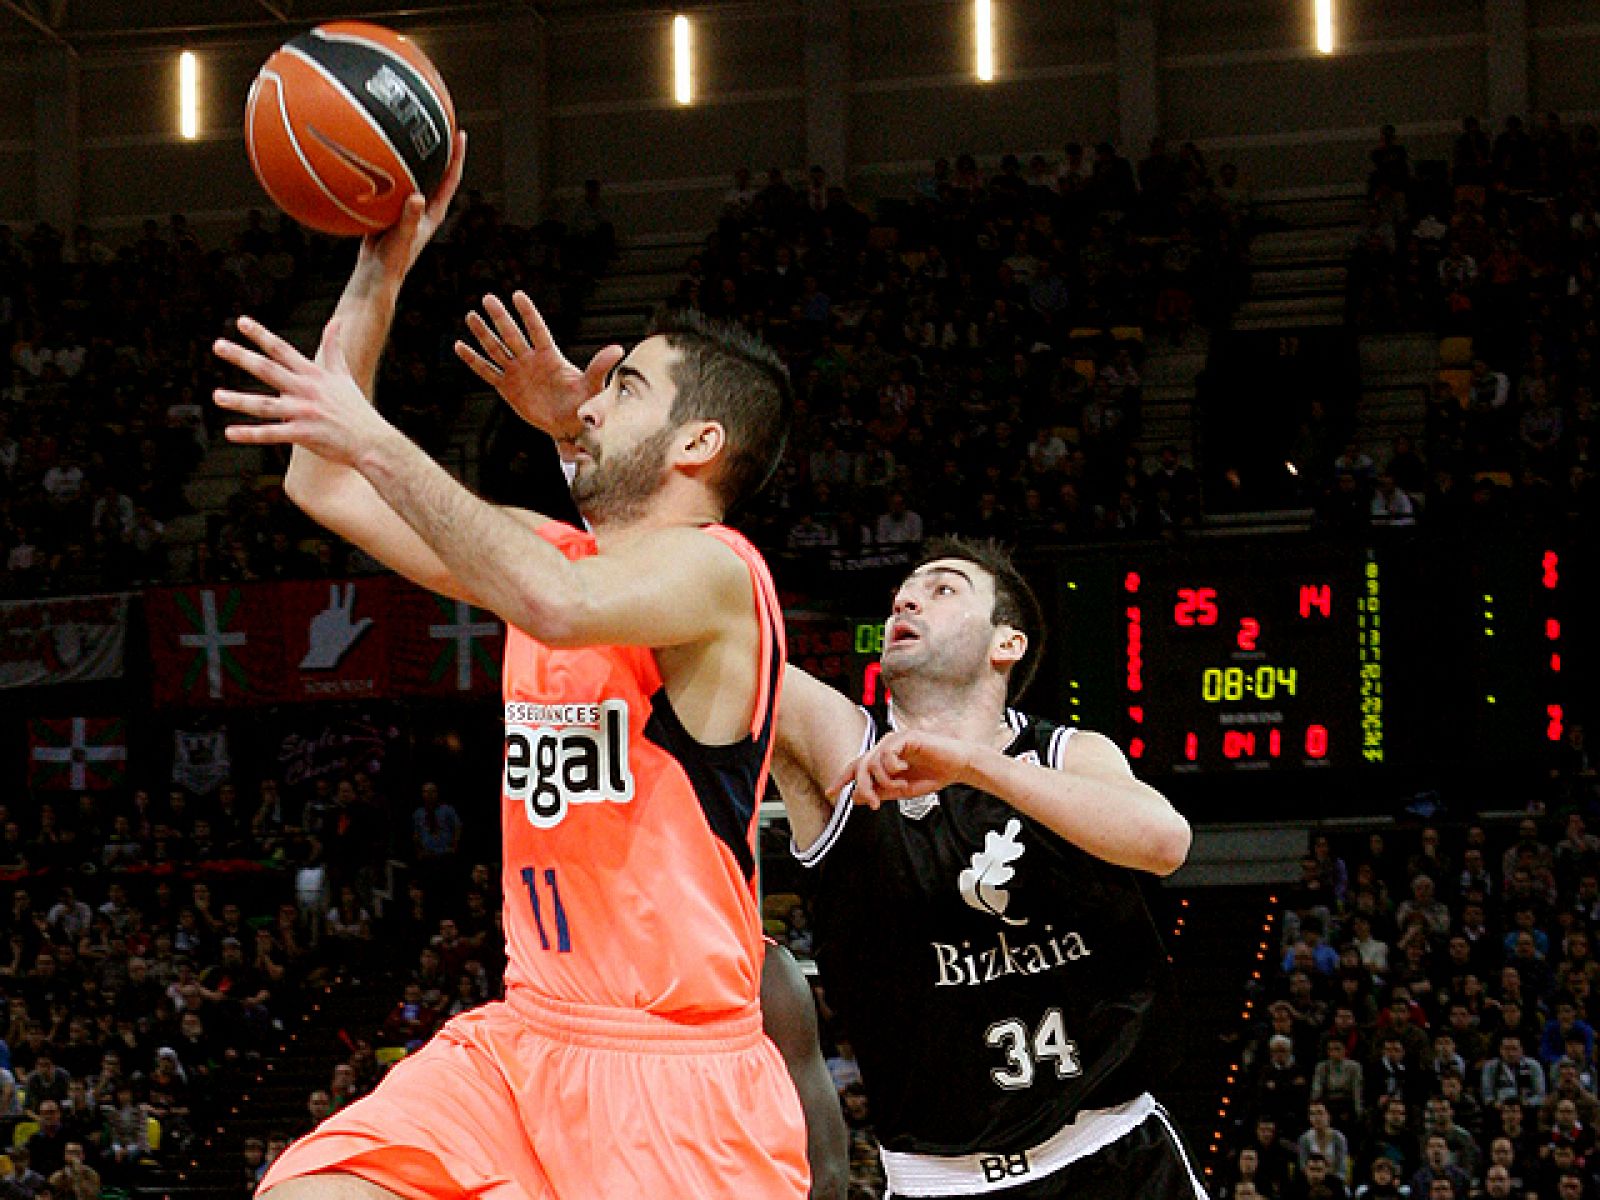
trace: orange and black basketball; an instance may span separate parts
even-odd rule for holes
[[[245,138],[256,175],[277,206],[309,228],[336,235],[362,235],[387,229],[399,219],[406,199],[414,190],[430,195],[445,176],[454,143],[456,116],[446,85],[436,68],[413,41],[384,27],[356,21],[324,24],[284,44],[264,65],[248,95]]]

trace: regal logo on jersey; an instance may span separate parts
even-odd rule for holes
[[[628,706],[623,700],[608,700],[598,704],[542,704],[519,701],[505,703],[505,757],[503,783],[506,798],[523,802],[527,820],[535,828],[548,829],[564,820],[571,804],[628,803],[634,798],[635,783],[628,759]]]

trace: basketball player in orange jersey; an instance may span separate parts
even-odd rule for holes
[[[767,350],[732,330],[689,319],[579,371],[562,360],[543,420],[570,438],[575,497],[594,533],[480,501],[388,423],[367,400],[401,281],[444,215],[461,172],[461,144],[444,187],[427,208],[414,196],[400,227],[366,243],[314,362],[248,318],[238,328],[254,347],[219,340],[215,353],[267,385],[268,396],[219,389],[216,403],[264,422],[229,427],[235,443],[294,447],[285,490],[311,516],[422,586],[491,609],[506,620],[503,895],[508,954],[506,999],[454,1018],[421,1050],[396,1066],[374,1093],[338,1113],[282,1155],[261,1184],[271,1200],[468,1196],[533,1198],[804,1197],[807,1187],[805,1119],[777,1048],[763,1035],[758,1000],[764,954],[755,891],[755,820],[767,773],[784,653],[781,615],[766,566],[745,539],[718,523],[726,509],[760,488],[781,454],[792,397],[784,368]]]

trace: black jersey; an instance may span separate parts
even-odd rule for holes
[[[1165,951],[1132,872],[1095,858],[992,795],[956,785],[932,797],[869,809],[842,802],[824,835],[798,858],[820,870],[816,923],[819,975],[855,1049],[880,1139],[887,1150],[940,1155],[1019,1151],[1043,1142],[1083,1110],[1112,1107],[1150,1090],[1173,1055],[1175,1003]],[[1073,731],[1012,710],[1007,715],[1016,735],[1005,753],[1055,767]]]

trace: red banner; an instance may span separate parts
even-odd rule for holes
[[[504,625],[493,613],[409,586],[396,579],[388,605],[397,619],[392,632],[389,657],[392,691],[397,694],[446,696],[491,695],[499,693],[504,647]]]
[[[123,781],[127,760],[127,741],[124,721],[119,718],[32,719],[29,723],[29,785],[34,788],[78,791],[110,789]]]
[[[339,583],[295,583],[280,586],[276,606],[284,622],[287,675],[286,699],[297,700],[372,698],[384,694],[388,684],[386,644],[396,621],[389,602],[394,582],[386,577]]]
[[[504,625],[489,612],[422,591],[393,576],[322,582],[207,586],[150,592],[146,607],[158,705],[208,707],[418,695],[442,697],[498,694],[504,643]]]
[[[276,585],[217,585],[151,591],[146,604],[156,704],[197,707],[232,706],[278,702],[284,695],[285,652],[280,590]]]

